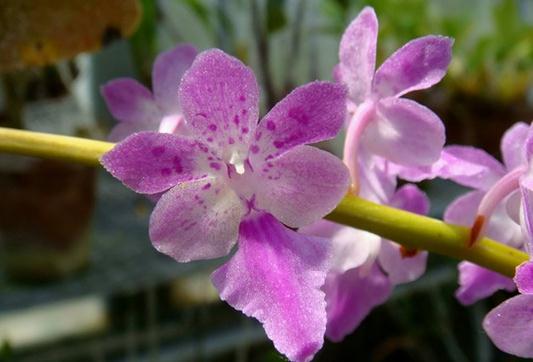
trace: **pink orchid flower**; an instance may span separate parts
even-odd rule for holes
[[[258,123],[258,86],[253,72],[238,60],[218,50],[208,50],[198,55],[190,68],[182,78],[178,96],[189,136],[142,131],[129,137],[101,158],[103,166],[133,191],[145,194],[163,193],[150,218],[149,234],[155,248],[181,262],[225,256],[238,242],[238,249],[228,262],[213,273],[212,280],[224,300],[247,315],[258,319],[278,350],[294,361],[308,361],[321,348],[326,327],[325,295],[322,289],[330,265],[331,245],[327,240],[300,234],[286,227],[297,228],[314,222],[333,210],[348,189],[349,176],[345,166],[335,156],[305,144],[333,138],[341,128],[345,117],[345,91],[342,86],[327,82],[314,82],[297,88],[281,101]]]
[[[190,45],[179,45],[174,48],[160,54],[155,60],[152,73],[153,94],[136,80],[128,78],[121,78],[113,80],[101,87],[101,93],[111,113],[119,122],[112,130],[109,136],[110,141],[117,142],[136,132],[149,130],[167,133],[182,132],[183,118],[181,109],[177,100],[179,83],[184,73],[191,65],[197,53],[195,48]]]
[[[518,249],[532,250],[533,231],[533,186],[530,161],[533,153],[533,127],[524,123],[517,123],[504,134],[501,144],[503,164],[481,150],[463,146],[449,146],[443,150],[440,160],[431,167],[406,170],[400,170],[400,174],[410,180],[438,177],[449,179],[475,190],[460,197],[448,206],[444,216],[445,221],[462,225],[473,225],[469,244],[486,235]],[[459,265],[460,279],[460,287],[455,296],[464,304],[471,304],[490,295],[501,289],[513,292],[516,288],[520,294],[509,299],[488,313],[483,322],[484,329],[497,347],[506,352],[522,357],[533,358],[533,262],[529,261],[517,267],[514,281],[497,273],[468,262],[463,262]]]
[[[419,166],[430,165],[438,159],[445,140],[444,126],[438,116],[427,108],[414,101],[400,97],[408,92],[428,88],[440,81],[444,76],[451,58],[451,48],[453,41],[449,38],[441,36],[426,36],[410,41],[392,55],[375,71],[376,50],[378,30],[378,20],[372,7],[365,7],[347,28],[342,37],[339,50],[340,62],[334,70],[334,77],[348,87],[348,112],[350,117],[344,150],[344,161],[350,170],[353,191],[357,193],[359,188],[358,153],[361,144],[372,153],[395,163],[406,166]]]

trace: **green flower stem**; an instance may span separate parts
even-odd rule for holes
[[[376,204],[354,196],[347,195],[332,213],[326,217],[330,220],[371,232],[396,242],[410,249],[419,249],[453,257],[460,260],[467,260],[508,276],[513,276],[516,266],[529,259],[527,254],[487,238],[483,238],[474,246],[470,248],[466,246],[469,230],[464,227],[448,224],[438,220],[382,205]],[[99,164],[99,157],[113,147],[112,143],[34,132],[0,128],[0,152],[63,160],[95,166]]]
[[[439,220],[386,206],[376,204],[358,197],[347,195],[332,213],[326,216],[327,219],[373,233],[394,241],[410,249],[421,249],[463,260],[467,260],[487,268],[508,276],[514,276],[515,267],[528,259],[528,255],[523,252],[487,238],[480,239],[473,247],[466,247],[470,229],[460,226],[448,224]]]
[[[114,146],[112,143],[73,137],[43,133],[34,132],[0,127],[0,152],[30,156],[68,161],[93,166],[100,166],[99,159],[102,154],[108,151]]]

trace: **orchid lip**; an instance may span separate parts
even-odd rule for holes
[[[508,173],[503,177],[487,191],[480,203],[475,220],[471,228],[468,242],[469,246],[473,246],[483,235],[489,220],[496,208],[502,200],[514,191],[519,188],[519,179],[526,171],[526,167],[519,167]]]

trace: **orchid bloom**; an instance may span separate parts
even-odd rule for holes
[[[311,223],[330,213],[348,190],[349,175],[344,165],[335,156],[305,144],[333,138],[342,126],[345,116],[345,91],[342,86],[327,82],[314,82],[297,88],[278,104],[258,123],[258,86],[253,72],[238,60],[218,50],[208,50],[198,55],[182,79],[178,96],[187,126],[188,136],[151,132],[141,132],[130,136],[101,158],[104,167],[127,186],[137,192],[145,194],[163,193],[151,215],[149,233],[155,248],[180,262],[221,257],[228,254],[238,240],[238,249],[228,262],[213,273],[212,280],[224,301],[262,322],[266,332],[278,350],[294,361],[308,361],[321,348],[326,325],[326,316],[323,286],[330,263],[331,246],[327,240],[301,235],[285,226],[297,228]]]
[[[347,86],[349,91],[347,103],[349,122],[344,150],[344,160],[349,169],[352,180],[352,191],[357,195],[359,188],[358,153],[361,144],[371,152],[395,163],[406,166],[419,166],[430,165],[438,159],[445,140],[444,126],[438,116],[427,108],[414,101],[400,97],[411,91],[429,88],[443,78],[451,58],[452,39],[441,36],[426,36],[410,41],[392,55],[374,72],[375,68],[378,22],[375,12],[371,7],[365,7],[347,28],[342,37],[339,52],[340,62],[334,70],[334,77]]]
[[[513,247],[520,249],[524,249],[524,237],[520,227],[520,193],[518,189],[520,178],[524,178],[524,170],[528,169],[526,152],[529,127],[526,123],[517,123],[504,134],[501,144],[501,151],[503,158],[503,164],[482,150],[466,146],[446,146],[442,152],[440,159],[432,166],[413,168],[405,168],[390,165],[392,172],[404,179],[415,182],[438,177],[452,180],[461,185],[475,189],[454,200],[447,208],[443,218],[447,222],[467,226],[476,225],[473,229],[477,236],[469,238],[468,243],[472,244],[478,236],[485,235]],[[460,287],[455,295],[462,304],[468,305],[491,295],[498,290],[514,291],[516,287],[511,279],[500,274],[464,260],[459,265],[459,277]]]
[[[447,207],[444,218],[448,222],[465,225],[474,225],[469,243],[475,242],[477,238],[486,235],[518,249],[532,249],[533,186],[530,163],[533,147],[533,127],[524,123],[517,123],[504,134],[501,144],[503,164],[481,150],[463,146],[449,146],[444,149],[440,159],[433,166],[399,171],[400,176],[413,181],[420,179],[438,177],[449,179],[475,190],[460,197]],[[497,273],[468,262],[460,263],[459,268],[461,285],[455,296],[464,304],[470,304],[489,296],[499,289],[512,291],[518,288],[520,295],[511,298],[492,310],[485,318],[483,327],[497,347],[506,352],[522,357],[533,357],[533,264],[530,260],[517,267],[514,281]]]
[[[533,197],[533,185],[531,182],[531,175],[527,175],[521,181],[522,205],[522,212],[521,214],[528,243],[527,248],[530,252],[530,261],[524,262],[516,268],[516,272],[514,280],[520,294],[507,300],[489,312],[483,322],[483,326],[493,343],[500,349],[506,352],[525,358],[533,358],[533,264],[531,251],[533,250],[533,239],[531,215],[533,215],[533,208],[531,208]],[[529,136],[527,141],[531,141],[531,136]]]
[[[398,244],[370,233],[324,220],[300,229],[305,234],[331,239],[333,246],[333,262],[328,274],[324,288],[326,295],[327,324],[326,335],[331,341],[339,341],[356,329],[373,308],[384,303],[390,296],[395,285],[411,282],[419,278],[425,271],[427,252],[418,252],[413,255],[406,256]],[[376,156],[361,156],[360,167],[365,170],[361,174],[361,196],[377,203],[385,204],[420,214],[426,214],[429,210],[429,201],[424,193],[412,184],[405,185],[396,191],[396,178],[388,172],[386,161]]]
[[[508,146],[514,149],[516,153],[514,160],[516,168],[507,175],[513,175],[503,179],[493,187],[506,190],[512,187],[500,184],[506,182],[520,189],[520,202],[513,202],[509,208],[511,213],[518,215],[526,241],[525,249],[531,254],[530,261],[525,262],[516,268],[514,280],[520,294],[504,302],[492,310],[485,318],[483,324],[485,330],[497,347],[506,352],[525,358],[533,358],[533,260],[533,201],[533,180],[531,159],[533,155],[533,127],[520,123],[511,129],[515,131],[512,138],[508,136]],[[498,198],[506,193],[494,191],[486,197]],[[496,200],[490,200],[486,202],[495,204]]]
[[[166,133],[183,132],[183,115],[177,98],[179,83],[184,73],[191,65],[196,55],[196,49],[190,45],[178,45],[177,47],[162,53],[155,60],[152,72],[153,94],[136,80],[129,78],[121,78],[110,81],[101,88],[102,95],[111,113],[119,122],[112,130],[109,136],[110,141],[119,141],[136,132],[149,130]]]

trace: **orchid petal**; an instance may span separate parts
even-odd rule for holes
[[[414,213],[422,215],[428,214],[430,206],[430,201],[426,194],[422,191],[415,185],[411,184],[406,184],[399,188],[391,199],[389,204],[394,207]]]
[[[428,254],[426,251],[418,251],[415,256],[403,257],[400,250],[400,245],[385,239],[381,244],[381,248],[378,256],[379,263],[383,270],[388,276],[389,280],[393,285],[397,285],[414,281],[421,277],[425,273]]]
[[[526,160],[531,160],[533,156],[533,127],[530,127],[528,131],[527,138],[526,136],[524,147]]]
[[[472,263],[464,261],[458,265],[459,275],[459,287],[455,294],[460,303],[464,305],[471,305],[478,301],[490,296],[499,290],[505,290],[511,292],[515,290],[516,288],[511,278],[502,275],[498,273],[484,268]]]
[[[514,281],[520,293],[523,294],[533,295],[533,262],[529,261],[523,263],[516,268],[516,273],[514,279]]]
[[[179,101],[192,136],[206,143],[228,161],[237,154],[240,163],[246,158],[250,139],[255,132],[256,125],[258,118],[258,86],[253,71],[236,58],[232,57],[217,49],[213,49],[200,53],[182,79],[179,91]]]
[[[331,341],[338,342],[357,328],[366,316],[377,306],[384,303],[390,296],[392,291],[392,286],[386,277],[375,264],[368,274],[361,273],[361,268],[352,269],[344,273],[339,274],[335,273],[328,276],[324,289],[326,294],[327,308],[327,324],[326,335]]]
[[[377,94],[382,98],[394,96],[398,97],[404,94],[415,90],[426,89],[439,82],[445,75],[449,64],[451,60],[451,48],[453,43],[452,39],[447,37],[430,35],[412,40],[399,49],[393,54],[380,66],[375,75],[373,85],[373,92]]]
[[[483,190],[487,190],[501,178],[506,172],[502,164],[493,157],[484,151],[473,147],[465,146],[447,146],[443,152],[443,156],[446,167],[439,172],[439,177],[450,179],[464,186],[470,187]]]
[[[358,267],[368,262],[372,262],[379,253],[381,242],[381,237],[367,232],[325,220],[321,220],[306,227],[301,227],[298,231],[303,234],[318,237],[326,238],[332,241],[333,249],[333,254],[330,272],[341,273]]]
[[[266,160],[274,158],[299,145],[327,140],[335,137],[340,130],[345,120],[346,108],[345,90],[343,86],[328,82],[315,81],[295,89],[275,106],[270,111],[260,122],[256,134],[256,143],[252,148],[252,152],[262,156]]]
[[[468,226],[472,225],[476,216],[479,205],[484,195],[483,191],[473,191],[465,194],[454,200],[447,208],[444,215],[444,221],[459,225]],[[516,247],[516,235],[520,233],[520,228],[507,214],[505,208],[505,203],[501,203],[491,217],[487,228],[486,235],[500,242]]]
[[[524,152],[524,148],[530,127],[526,123],[518,122],[505,132],[501,141],[501,151],[504,162],[508,170],[510,170],[523,165],[527,162],[526,157],[526,153]]]
[[[520,190],[522,198],[522,216],[521,221],[522,227],[524,231],[526,241],[527,241],[530,253],[533,253],[533,172],[530,170],[520,178]]]
[[[186,70],[191,66],[197,53],[195,48],[190,45],[179,45],[174,48],[159,54],[156,59],[153,66],[152,77],[154,98],[162,110],[164,114],[171,114],[180,112],[178,97],[178,90],[181,79]]]
[[[427,108],[411,100],[390,98],[379,101],[377,118],[368,125],[363,135],[363,142],[365,147],[372,152],[393,162],[404,165],[411,166],[429,165],[438,160],[445,141],[444,127],[439,117]]]
[[[361,103],[370,95],[372,79],[374,75],[376,55],[376,49],[378,30],[378,20],[372,7],[365,7],[346,29],[341,39],[339,51],[340,62],[337,73],[342,82],[348,86],[350,99],[357,104]]]
[[[208,149],[204,146],[192,140],[174,135],[154,132],[140,132],[129,137],[102,156],[101,163],[112,175],[120,180],[129,188],[139,193],[152,194],[167,190],[180,182],[192,180],[205,177],[209,173],[213,174],[220,172],[215,168],[209,168],[206,160]],[[211,162],[211,165],[221,163]]]
[[[161,113],[150,91],[134,79],[124,78],[120,78],[108,82],[101,87],[101,93],[106,103],[111,114],[118,120],[123,122],[138,123],[144,125],[152,125],[152,130],[156,130],[161,119]]]
[[[259,214],[244,220],[240,227],[239,248],[233,257],[225,264],[214,272],[212,276],[213,283],[220,293],[221,298],[245,314],[258,319],[263,325],[268,337],[273,341],[277,350],[284,354],[292,361],[309,361],[322,346],[326,323],[325,296],[320,289],[324,283],[329,264],[329,245],[327,240],[301,235],[285,227],[270,214]]]
[[[505,208],[508,215],[516,224],[520,224],[520,220],[521,204],[522,203],[520,190],[516,190],[516,191],[509,195],[505,203]]]
[[[180,183],[164,194],[158,202],[150,218],[150,239],[157,250],[172,257],[179,262],[187,262],[195,260],[217,258],[228,254],[237,240],[239,224],[246,211],[244,206],[238,195],[219,178],[207,177],[203,179]]]
[[[333,210],[348,190],[349,180],[347,169],[338,158],[329,153],[310,146],[303,145],[295,148],[276,159],[262,165],[259,171],[261,177],[257,179],[258,185],[256,196],[256,202],[259,209],[266,210],[274,215],[278,220],[291,227],[300,227],[318,220]]]
[[[483,326],[492,341],[497,347],[503,351],[520,357],[529,358],[533,358],[533,315],[532,311],[533,301],[533,295],[519,295],[505,301],[488,313],[483,322]]]
[[[389,167],[389,162],[378,156],[374,156],[365,151],[362,147],[359,152],[360,182],[360,189],[359,193],[361,197],[376,203],[385,204],[390,200],[396,190],[397,182],[395,175],[390,172]]]
[[[507,172],[502,164],[483,150],[467,146],[454,146],[446,146],[442,151],[439,159],[430,166],[409,167],[393,164],[390,165],[391,172],[396,173],[399,177],[412,182],[417,182],[438,177],[452,180],[462,185],[478,189],[487,190],[503,176]]]
[[[118,122],[111,130],[108,136],[108,140],[111,142],[119,142],[125,139],[129,136],[139,132],[146,131],[157,131],[157,127],[156,122],[150,121],[140,121],[138,122]]]

